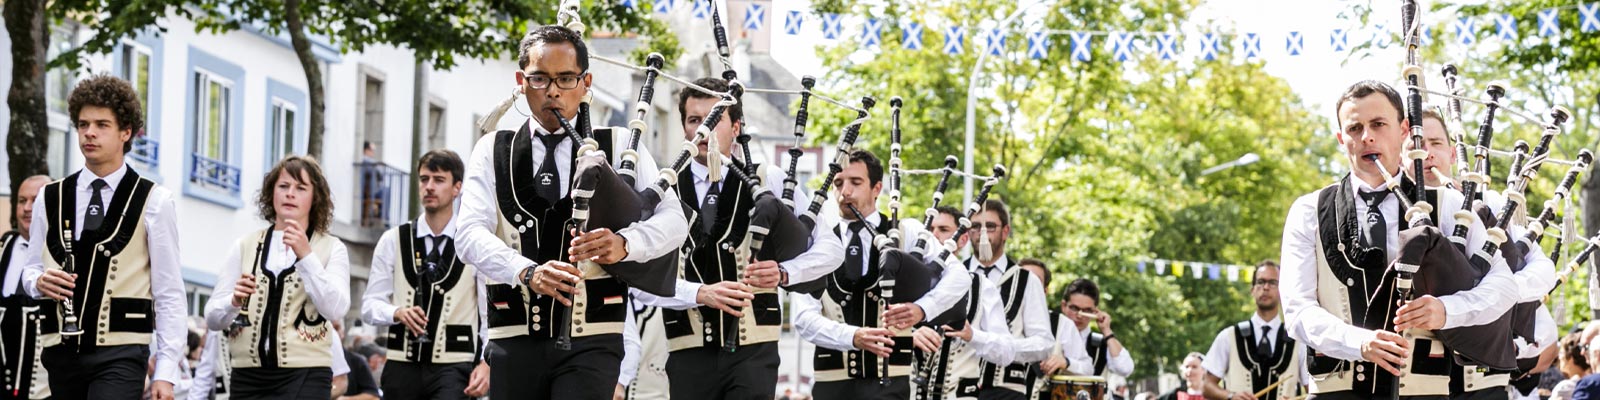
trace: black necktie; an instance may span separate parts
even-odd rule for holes
[[[90,231],[98,229],[104,219],[105,213],[101,191],[107,187],[107,183],[102,179],[96,179],[91,182],[91,195],[90,202],[86,211],[83,223],[83,231]]]
[[[554,204],[561,198],[560,191],[560,178],[557,166],[556,151],[558,145],[566,136],[550,134],[548,135],[536,135],[545,145],[545,156],[536,177],[535,188],[536,194],[550,204]]]
[[[864,249],[860,242],[860,232],[865,226],[864,222],[857,221],[849,223],[848,228],[850,232],[844,267],[846,270],[846,276],[849,280],[854,281],[858,280],[863,276],[862,265],[863,265]]]
[[[1378,191],[1376,192],[1364,192],[1360,194],[1367,206],[1366,217],[1367,231],[1365,237],[1365,248],[1378,254],[1386,254],[1386,222],[1381,211],[1381,205],[1390,192],[1386,191]]]
[[[441,254],[447,237],[430,235],[429,237],[432,243],[432,247],[425,257],[425,270],[430,279],[436,274],[440,260]]]
[[[716,219],[718,218],[718,194],[720,190],[720,182],[711,182],[701,204],[700,218],[701,228],[703,232],[710,234],[714,228]]]
[[[1273,350],[1269,339],[1271,334],[1272,326],[1261,326],[1261,336],[1256,349],[1256,353],[1259,359],[1267,359],[1271,357],[1273,353]]]

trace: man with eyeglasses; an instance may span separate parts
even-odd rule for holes
[[[460,260],[475,267],[486,281],[490,398],[577,399],[609,398],[614,393],[624,352],[622,333],[633,316],[625,300],[631,291],[628,284],[602,270],[581,270],[573,265],[588,260],[600,265],[625,264],[622,268],[652,268],[648,262],[672,255],[685,238],[683,211],[674,191],[667,191],[649,218],[620,230],[597,229],[586,232],[569,231],[565,225],[574,212],[569,190],[580,143],[561,127],[557,118],[575,119],[592,82],[587,46],[577,32],[557,25],[533,28],[519,43],[517,80],[532,116],[517,131],[503,130],[480,139],[467,166],[458,221],[457,247]],[[625,128],[595,128],[592,134],[609,163],[619,169],[628,148]],[[636,189],[642,191],[655,182],[658,169],[649,151],[639,148]],[[559,343],[560,331],[570,334],[570,343]]]
[[[1222,329],[1216,336],[1202,364],[1206,372],[1204,390],[1207,398],[1223,398],[1231,400],[1257,400],[1255,393],[1265,390],[1264,399],[1285,399],[1293,397],[1299,392],[1299,371],[1300,347],[1287,335],[1280,317],[1278,285],[1279,269],[1275,261],[1267,260],[1256,265],[1252,274],[1254,278],[1251,290],[1256,310],[1250,319]],[[1279,383],[1274,389],[1266,390],[1275,383]]]
[[[1039,371],[1039,363],[1048,359],[1056,343],[1056,338],[1052,335],[1044,286],[1041,279],[1007,258],[1006,243],[1011,235],[1010,216],[1007,205],[1001,200],[992,198],[986,201],[980,211],[972,217],[973,229],[968,231],[968,242],[974,246],[976,251],[966,262],[970,270],[993,284],[999,290],[988,292],[998,296],[1010,337],[1014,356],[1010,363],[998,363],[985,360],[979,369],[978,384],[978,399],[1025,399],[1031,397],[1036,382],[1047,378],[1046,374],[1055,371]]]
[[[1074,325],[1074,330],[1061,329],[1060,331],[1069,333],[1058,336],[1071,336],[1074,331],[1093,363],[1091,375],[1103,376],[1108,372],[1125,377],[1133,374],[1134,362],[1130,353],[1117,338],[1112,327],[1112,317],[1099,307],[1100,290],[1094,282],[1083,277],[1072,282],[1063,289],[1060,304],[1061,311]],[[1099,329],[1098,333],[1091,331],[1090,323],[1095,323]],[[1069,344],[1063,339],[1061,347],[1066,348]]]
[[[1554,362],[1558,337],[1556,324],[1550,311],[1540,303],[1555,283],[1554,265],[1536,243],[1516,239],[1525,237],[1526,231],[1521,225],[1511,224],[1508,233],[1513,240],[1500,248],[1505,249],[1515,243],[1525,245],[1522,256],[1522,268],[1514,270],[1512,276],[1520,290],[1517,306],[1503,317],[1511,320],[1518,361],[1518,371],[1490,370],[1473,365],[1451,364],[1451,399],[1501,399],[1506,392],[1515,398],[1537,398],[1538,374]],[[1445,179],[1455,180],[1457,157],[1454,140],[1448,133],[1442,116],[1431,107],[1422,111],[1424,149],[1428,155],[1424,162],[1426,183],[1430,190],[1452,190],[1444,186]],[[1506,199],[1501,193],[1485,188],[1482,194],[1483,202],[1489,210],[1500,210]],[[1415,145],[1407,140],[1404,146],[1409,150]],[[1440,210],[1435,208],[1435,220],[1439,218]]]

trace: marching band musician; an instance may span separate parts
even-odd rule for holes
[[[424,214],[383,234],[374,248],[368,284],[363,299],[361,319],[386,334],[387,358],[380,385],[388,399],[454,399],[487,395],[489,367],[482,360],[482,341],[486,334],[486,310],[481,279],[470,265],[461,263],[456,255],[454,201],[460,192],[464,166],[459,156],[451,150],[432,150],[422,155],[417,164],[418,187]]]
[[[1134,364],[1131,354],[1116,337],[1111,325],[1111,315],[1099,307],[1100,291],[1098,287],[1093,281],[1080,278],[1070,283],[1063,289],[1059,309],[1073,325],[1073,331],[1057,328],[1063,332],[1076,332],[1084,351],[1093,363],[1090,375],[1103,376],[1108,372],[1123,376],[1132,375]],[[1095,322],[1100,332],[1092,332],[1090,324]],[[1064,349],[1069,347],[1065,339],[1060,339]]]
[[[845,242],[845,259],[837,269],[824,277],[827,288],[813,296],[802,295],[792,296],[792,322],[798,336],[817,345],[814,364],[816,380],[812,394],[819,400],[842,399],[905,399],[910,398],[911,326],[943,312],[957,302],[970,283],[969,276],[953,268],[945,268],[937,285],[915,303],[893,304],[881,308],[876,305],[883,297],[877,284],[879,251],[871,242],[874,236],[887,234],[893,222],[877,211],[876,202],[883,188],[883,166],[875,155],[865,149],[848,150],[848,162],[833,179],[843,220],[834,230]],[[852,206],[866,218],[861,220],[850,210]]]
[[[1330,399],[1365,398],[1393,393],[1398,375],[1400,396],[1411,398],[1442,398],[1448,394],[1448,363],[1442,344],[1428,339],[1406,338],[1396,333],[1412,328],[1431,330],[1484,324],[1501,317],[1515,302],[1518,291],[1504,263],[1496,263],[1476,288],[1445,296],[1422,295],[1390,312],[1394,303],[1391,274],[1383,274],[1400,253],[1401,202],[1386,188],[1384,172],[1400,170],[1401,152],[1409,122],[1402,120],[1401,96],[1390,86],[1376,81],[1362,81],[1351,86],[1337,101],[1338,138],[1352,170],[1340,182],[1299,198],[1291,207],[1285,223],[1281,254],[1285,318],[1290,337],[1309,347],[1303,368],[1313,397]],[[1443,190],[1435,207],[1441,210],[1460,209],[1462,195]],[[1470,227],[1467,248],[1477,248],[1486,240],[1482,223]],[[1452,231],[1455,221],[1447,218],[1439,220],[1441,231]],[[1395,330],[1386,329],[1392,320]]]
[[[278,162],[264,178],[257,204],[260,215],[271,226],[244,235],[232,246],[220,270],[220,277],[239,277],[235,280],[219,279],[205,308],[207,330],[228,330],[231,399],[314,399],[332,392],[334,357],[342,357],[334,324],[344,318],[350,306],[348,251],[342,241],[326,233],[332,222],[333,199],[318,162],[306,156],[289,156]]]
[[[487,293],[489,334],[488,359],[491,370],[490,398],[606,398],[614,393],[624,352],[622,334],[626,320],[632,317],[625,300],[630,286],[609,273],[584,273],[574,265],[590,261],[602,265],[653,260],[673,254],[685,237],[685,220],[674,191],[667,191],[651,217],[615,232],[604,228],[581,232],[567,231],[565,224],[573,213],[570,185],[580,144],[573,132],[566,132],[552,112],[564,119],[574,119],[592,84],[588,48],[578,33],[565,27],[551,25],[534,28],[519,42],[516,80],[532,115],[519,131],[502,131],[480,138],[469,160],[458,220],[457,255],[491,282]],[[629,146],[624,129],[594,129],[594,138],[610,164],[619,167]],[[639,174],[633,189],[643,190],[655,183],[657,167],[648,150],[636,153]],[[561,329],[570,334],[569,350],[558,347]]]
[[[1517,338],[1519,365],[1533,365],[1526,371],[1489,370],[1473,366],[1463,366],[1457,363],[1452,364],[1451,398],[1456,399],[1504,399],[1508,390],[1517,390],[1520,397],[1527,393],[1512,385],[1512,381],[1521,381],[1520,387],[1532,389],[1538,382],[1538,374],[1554,362],[1554,352],[1545,350],[1553,349],[1558,337],[1554,320],[1547,308],[1541,305],[1535,312],[1534,337]],[[1423,108],[1422,117],[1424,148],[1428,155],[1424,162],[1425,183],[1436,190],[1453,190],[1444,187],[1444,179],[1454,181],[1458,159],[1453,138],[1446,130],[1443,116],[1432,108]],[[1512,275],[1521,291],[1518,302],[1541,301],[1556,282],[1553,263],[1537,243],[1530,242],[1523,258],[1524,267]],[[1496,191],[1484,189],[1483,200],[1490,210],[1498,212],[1504,203],[1505,197]],[[1526,230],[1521,225],[1511,224],[1508,234],[1512,238],[1520,238],[1526,235]],[[1410,150],[1413,144],[1407,140],[1405,147]]]
[[[38,312],[38,301],[27,295],[21,287],[22,264],[29,250],[29,239],[34,201],[43,186],[52,181],[48,176],[36,175],[26,179],[20,184],[13,214],[18,225],[16,230],[0,235],[0,278],[4,278],[0,294],[0,367],[3,371],[5,385],[0,399],[13,400],[46,399],[50,397],[47,373],[39,359],[39,324],[42,317]]]
[[[1300,347],[1284,330],[1279,308],[1280,300],[1278,289],[1279,267],[1275,262],[1268,260],[1259,263],[1253,268],[1251,292],[1256,308],[1250,319],[1225,328],[1219,331],[1202,363],[1206,372],[1204,389],[1207,398],[1234,400],[1256,400],[1255,393],[1264,391],[1264,399],[1286,399],[1298,394],[1299,385],[1299,360],[1303,358]]]
[[[95,76],[78,83],[68,100],[69,113],[74,124],[85,167],[62,180],[48,184],[36,198],[28,249],[23,265],[22,288],[30,297],[54,299],[42,306],[42,363],[49,371],[52,399],[136,399],[144,392],[147,367],[154,343],[155,369],[150,391],[155,400],[170,400],[179,377],[179,359],[184,356],[186,305],[178,246],[179,241],[174,198],[170,191],[139,175],[124,162],[136,133],[144,131],[140,95],[124,80],[108,76]]]
[[[1006,245],[1012,233],[1010,213],[1004,201],[991,198],[986,201],[978,213],[972,217],[973,229],[968,231],[967,242],[976,246],[975,252],[966,262],[971,272],[993,283],[997,290],[989,294],[998,295],[1005,318],[1006,330],[1011,340],[1013,358],[1010,363],[985,361],[980,368],[978,379],[978,398],[985,400],[1029,399],[1037,381],[1047,379],[1054,371],[1035,371],[1036,364],[1047,359],[1057,344],[1056,338],[1052,336],[1044,286],[1039,277],[1011,262],[1006,253]],[[1088,363],[1080,361],[1076,365],[1078,374],[1087,371]],[[1075,341],[1068,341],[1063,347],[1080,345]]]
[[[661,307],[660,315],[671,351],[666,366],[673,398],[717,399],[751,399],[770,398],[776,389],[779,359],[777,339],[783,316],[776,288],[792,282],[803,282],[821,278],[839,268],[844,259],[842,240],[817,223],[809,238],[789,238],[813,243],[809,249],[790,260],[739,260],[733,250],[742,244],[749,229],[754,193],[728,173],[728,164],[721,164],[719,174],[727,179],[713,182],[707,156],[733,158],[733,145],[744,124],[742,102],[727,107],[724,117],[711,129],[718,147],[713,150],[705,140],[698,142],[698,154],[691,166],[679,174],[678,196],[686,213],[693,213],[689,238],[681,251],[684,262],[674,298],[663,298],[639,292],[643,302]],[[677,97],[684,139],[692,140],[720,97],[685,87]],[[763,183],[774,193],[783,193],[784,171],[769,167]],[[713,91],[730,92],[730,83],[720,78],[700,78],[694,84]],[[738,348],[723,348],[724,329],[738,329]],[[793,204],[810,204],[803,190],[793,190]],[[724,326],[723,313],[736,318],[736,325]],[[735,273],[737,263],[749,263],[741,277]],[[798,215],[806,210],[798,207],[792,210]]]

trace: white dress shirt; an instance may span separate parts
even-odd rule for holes
[[[281,231],[274,230],[268,240],[267,257],[264,269],[277,276],[292,265],[310,300],[321,315],[328,320],[344,320],[350,305],[349,280],[349,263],[346,247],[340,239],[332,238],[330,257],[326,265],[312,253],[296,262],[294,251],[283,244]],[[207,328],[211,330],[227,330],[241,310],[233,305],[233,294],[238,278],[245,272],[240,270],[241,257],[253,257],[254,255],[241,255],[239,246],[230,246],[229,253],[220,267],[217,281],[205,309]],[[267,288],[258,286],[256,296],[265,295]],[[259,233],[253,232],[246,235],[253,240],[259,238]]]
[[[495,282],[514,283],[523,269],[535,266],[535,262],[505,244],[494,232],[501,215],[498,208],[494,164],[494,147],[497,135],[490,134],[479,140],[466,166],[466,177],[457,218],[459,236],[456,240],[458,257],[475,267],[480,274]],[[658,258],[675,252],[687,236],[686,222],[676,191],[667,190],[651,217],[616,232],[626,239],[627,255],[622,261],[637,262]],[[656,183],[658,168],[650,153],[641,148],[638,152],[636,190],[644,190]],[[557,160],[570,160],[574,140],[569,136],[556,146]],[[545,147],[536,137],[529,155],[517,155],[532,157],[534,168],[538,168],[545,152]],[[621,153],[629,146],[624,136],[618,135],[611,143],[620,165]],[[570,162],[556,162],[560,182],[570,183]],[[542,127],[530,119],[526,124],[534,136],[546,134]],[[563,198],[567,194],[570,184],[559,185]],[[535,176],[537,170],[517,176]]]
[[[1206,372],[1218,378],[1226,378],[1232,355],[1231,350],[1236,341],[1233,331],[1229,329],[1222,329],[1218,333],[1206,355],[1202,365]],[[1253,342],[1249,345],[1256,346],[1263,337],[1268,342],[1268,346],[1276,350],[1278,336],[1281,329],[1283,318],[1276,316],[1270,321],[1263,320],[1259,314],[1252,313],[1249,324],[1252,334]],[[1262,330],[1263,326],[1271,328],[1264,335]],[[1294,348],[1290,347],[1286,352],[1293,352]]]
[[[155,184],[149,193],[144,208],[143,214],[150,264],[151,294],[154,302],[155,322],[153,356],[157,359],[153,379],[177,384],[180,376],[179,362],[187,348],[187,306],[181,269],[177,218],[173,195],[164,187]],[[18,254],[24,256],[22,282],[23,291],[34,298],[45,298],[37,286],[37,280],[44,274],[43,253],[46,249],[44,238],[50,235],[44,195],[35,198],[28,248],[33,250]],[[102,202],[109,204],[128,167],[125,163],[106,177],[99,177],[86,168],[79,171],[76,187],[75,221],[83,221],[83,217],[92,195],[90,184],[97,179],[103,179],[107,185],[101,189]],[[74,238],[81,237],[82,223],[74,227]],[[108,214],[106,223],[113,223]]]
[[[631,305],[625,317],[623,333],[624,355],[621,362],[617,384],[625,387],[631,384],[637,374],[642,357],[642,347],[641,334],[633,307]],[[634,289],[634,293],[643,293]]]
[[[979,305],[983,317],[973,325],[972,338],[969,344],[974,350],[975,355],[984,360],[999,365],[1008,365],[1014,362],[1019,353],[1014,350],[1014,344],[1031,338],[1020,340],[1013,338],[1006,322],[1002,299],[998,290],[992,281],[980,275],[975,278],[979,280]]]
[[[0,297],[9,297],[16,293],[23,274],[23,265],[26,258],[25,254],[28,253],[30,241],[20,235],[10,243],[15,248],[12,253],[6,273],[4,277],[3,288],[0,288]]]
[[[1134,361],[1128,349],[1124,346],[1120,352],[1115,352],[1110,349],[1109,341],[1108,339],[1106,345],[1108,359],[1106,365],[1106,370],[1111,373],[1121,376],[1128,376],[1132,374],[1135,366]],[[1087,327],[1077,332],[1080,339],[1083,343],[1087,343],[1092,330]]]
[[[395,325],[394,315],[398,307],[390,303],[394,289],[393,279],[399,247],[397,234],[383,234],[375,246],[370,267],[368,285],[362,299],[361,318],[365,323],[380,327]],[[444,227],[436,229],[429,225],[425,215],[420,215],[413,223],[415,238],[422,238],[425,253],[431,253],[439,238],[454,238],[457,233],[455,218],[450,219]],[[479,318],[479,337],[486,339],[488,330],[487,315],[487,292],[483,278],[481,274],[473,276],[479,301],[475,304]],[[483,339],[483,344],[487,345],[488,341]],[[459,259],[459,242],[457,249]]]
[[[219,364],[225,361],[221,351],[222,341],[226,338],[221,331],[213,330],[207,330],[203,338],[201,358],[195,368],[195,374],[192,388],[189,393],[188,400],[208,400],[212,398],[212,393],[215,387]]]
[[[824,225],[819,223],[814,226],[810,238],[811,248],[790,260],[779,260],[780,267],[789,274],[789,283],[806,282],[821,278],[831,273],[840,266],[844,259],[844,247],[839,237],[830,233]],[[684,310],[698,306],[696,296],[702,284],[679,278],[676,283],[674,298],[663,298],[642,292],[638,293],[637,299],[645,304],[677,310]],[[711,187],[708,177],[709,168],[698,162],[691,162],[690,169],[694,177],[695,192],[702,197],[694,201],[703,204],[705,192]],[[776,168],[766,168],[765,185],[776,195],[781,196],[785,172]],[[803,215],[810,200],[804,193],[804,186],[796,187],[791,199],[797,206],[793,211],[796,216]],[[734,180],[724,179],[721,184],[743,184]],[[723,166],[723,176],[728,177],[727,166]]]
[[[1361,346],[1377,336],[1374,331],[1348,324],[1318,303],[1318,268],[1316,247],[1319,240],[1317,211],[1319,190],[1298,198],[1293,204],[1286,219],[1281,247],[1283,309],[1290,336],[1314,351],[1342,360],[1362,360]],[[1481,325],[1496,320],[1514,305],[1521,292],[1504,262],[1498,257],[1488,273],[1475,288],[1439,298],[1447,312],[1444,328]],[[1387,257],[1392,262],[1400,251],[1398,228],[1401,224],[1398,200],[1391,194],[1379,205],[1387,227]],[[1353,176],[1350,180],[1356,219],[1362,220],[1367,208],[1358,193],[1377,190]],[[1439,191],[1439,204],[1434,207],[1440,210],[1459,210],[1463,199],[1460,192]],[[1479,221],[1469,229],[1467,247],[1475,251],[1481,247],[1486,237],[1483,225]],[[1442,232],[1452,232],[1455,225],[1453,218],[1442,218],[1438,223]]]
[[[1017,273],[1024,275],[1027,280],[1022,297],[1022,307],[1019,315],[1023,321],[1023,337],[1012,337],[1012,349],[1016,354],[1014,362],[1019,363],[1026,363],[1042,361],[1049,357],[1056,344],[1056,340],[1052,331],[1042,283],[1037,276],[1024,270]],[[992,286],[1003,284],[1002,279],[1008,268],[1021,268],[1011,264],[1003,252],[991,268],[983,268],[975,258],[968,262],[969,268],[990,282]],[[992,292],[994,296],[984,295],[985,298],[997,298],[1004,308],[1003,299],[999,299],[1000,293],[998,289]],[[1003,331],[1010,337],[1009,323]],[[1003,310],[997,315],[1004,316]]]
[[[1058,320],[1055,332],[1064,334],[1055,334],[1057,341],[1056,346],[1068,362],[1067,371],[1074,375],[1093,375],[1093,360],[1088,353],[1082,337],[1071,333],[1076,332],[1076,328],[1071,319],[1064,316]]]

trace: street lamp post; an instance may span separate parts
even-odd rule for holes
[[[1254,153],[1248,153],[1235,160],[1229,161],[1206,169],[1201,172],[1200,177],[1202,177],[1225,170],[1230,168],[1248,165],[1256,162],[1260,160],[1260,157]]]
[[[964,145],[963,170],[966,174],[963,178],[964,186],[963,205],[972,202],[974,182],[972,178],[974,171],[975,123],[975,107],[976,101],[975,92],[977,88],[977,77],[982,71],[989,52],[985,49],[980,52],[969,76],[969,85],[966,102],[966,115]],[[1025,12],[1029,9],[1045,3],[1043,0],[1026,6],[1020,7],[997,25],[996,30],[1003,31]]]

